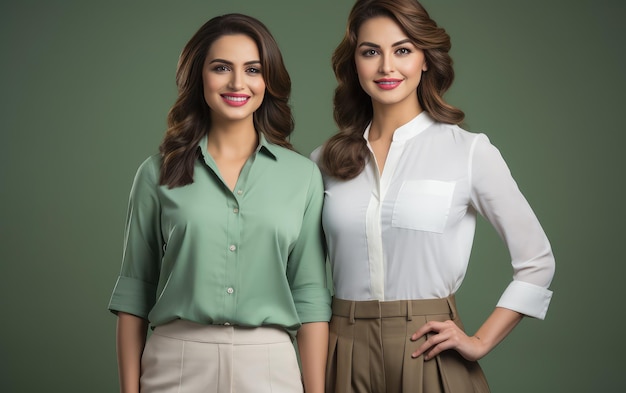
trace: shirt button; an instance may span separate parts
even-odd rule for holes
[[[234,293],[234,289],[232,288],[228,288],[227,291],[228,294],[230,294]]]
[[[234,245],[230,245],[229,248],[229,250],[234,252],[236,250],[236,246]]]
[[[239,211],[239,209],[238,208],[234,208],[233,211],[233,213],[237,214]]]
[[[240,189],[238,190],[237,191],[237,195],[242,195],[243,191]]]
[[[225,326],[229,326],[232,325],[228,322],[225,322],[224,325]]]

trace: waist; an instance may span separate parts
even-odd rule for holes
[[[405,300],[387,301],[370,300],[372,301],[352,301],[334,298],[332,304],[332,309],[333,315],[355,319],[371,319],[418,316],[423,315],[446,314],[450,314],[452,318],[456,315],[456,305],[454,295],[451,295],[445,298],[431,299]]]
[[[163,325],[158,326],[154,329],[153,334],[189,341],[212,343],[247,344],[264,344],[286,342],[291,342],[291,338],[286,331],[278,327],[269,326],[257,327],[226,326],[222,325],[205,325],[185,320],[178,319]]]

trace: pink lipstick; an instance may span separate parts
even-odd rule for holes
[[[222,94],[221,96],[224,102],[229,105],[237,107],[245,105],[248,101],[249,101],[250,97],[249,95],[241,94],[229,93],[231,94]]]
[[[383,78],[374,81],[380,89],[389,90],[393,89],[397,87],[401,84],[403,80],[402,79],[388,78]]]

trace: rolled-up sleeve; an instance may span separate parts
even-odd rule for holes
[[[122,263],[122,267],[107,308],[114,313],[125,312],[146,319],[155,302],[159,272],[159,267],[163,244],[160,229],[160,205],[158,195],[158,174],[159,160],[157,155],[147,159],[138,169],[131,189],[126,222]]]
[[[472,204],[493,226],[507,245],[510,254],[513,271],[513,279],[499,300],[497,306],[507,308],[535,318],[544,319],[553,293],[548,288],[555,272],[555,261],[549,241],[536,216],[511,175],[508,167],[499,152],[483,134],[475,140],[471,169],[472,195]]]
[[[295,306],[301,323],[329,321],[331,316],[330,299],[330,293],[327,287],[325,264],[324,239],[321,221],[321,213],[324,192],[322,179],[318,167],[312,164],[311,177],[303,219],[299,235],[289,257],[287,273]]]

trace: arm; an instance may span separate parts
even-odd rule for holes
[[[314,322],[310,323],[305,323],[299,330],[297,334],[297,342],[300,355],[305,392],[309,393],[324,392],[325,368],[327,358],[328,344],[328,323],[324,322]]]
[[[449,320],[444,322],[430,321],[417,330],[411,338],[414,342],[427,333],[436,333],[428,338],[412,355],[413,359],[423,354],[427,361],[445,350],[453,349],[460,353],[466,360],[475,361],[481,359],[500,343],[522,319],[523,315],[515,311],[500,307],[496,307],[494,311],[478,330],[474,336],[468,337],[453,321]]]
[[[507,165],[499,152],[483,134],[476,138],[472,163],[470,167],[471,189],[471,205],[492,225],[506,245],[511,258],[510,262],[513,269],[513,278],[495,306],[512,310],[524,315],[544,320],[553,293],[549,289],[555,270],[555,261],[549,241],[540,223],[528,202],[516,184]]]
[[[118,315],[116,344],[120,386],[120,392],[139,392],[140,362],[146,339],[148,314],[155,302],[162,246],[159,227],[160,209],[158,198],[156,194],[157,182],[157,174],[156,163],[149,158],[140,167],[136,174],[130,194],[124,243],[124,251],[121,271],[110,299],[109,310]]]
[[[536,216],[518,188],[498,150],[483,135],[476,138],[470,174],[472,188],[471,203],[494,227],[509,249],[514,275],[514,279],[500,299],[494,311],[483,324],[473,337],[468,337],[453,321],[439,322],[428,322],[413,335],[411,339],[416,340],[428,333],[434,333],[412,355],[416,357],[426,353],[425,358],[429,359],[446,349],[455,349],[468,360],[477,360],[483,357],[508,335],[525,315],[541,319],[545,317],[552,293],[548,288],[554,274],[554,259],[549,242]]]
[[[139,383],[141,367],[141,358],[145,343],[148,324],[146,320],[130,314],[118,312],[116,347],[117,351],[118,367],[120,386],[120,392],[125,393],[139,393]]]
[[[316,167],[312,165],[312,176],[307,197],[307,202],[299,237],[290,255],[287,273],[295,305],[302,325],[296,334],[302,369],[304,386],[307,393],[323,393],[325,382],[325,369],[328,347],[328,322],[331,316],[330,295],[326,285],[326,278],[324,246],[323,235],[321,223],[321,212],[323,201],[323,185],[321,175]]]

